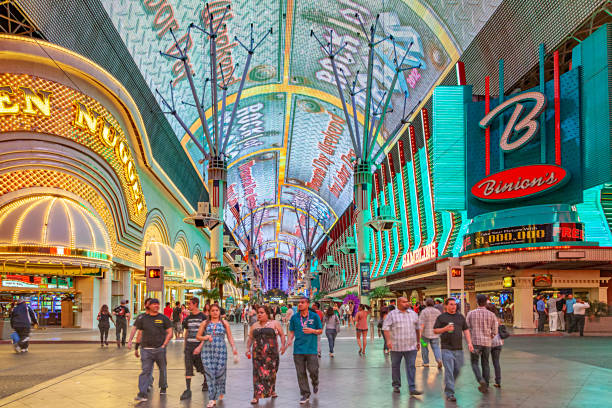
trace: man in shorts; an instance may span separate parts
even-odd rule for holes
[[[192,378],[194,374],[193,369],[195,367],[196,371],[203,374],[204,370],[201,357],[202,342],[196,339],[199,328],[202,322],[206,321],[207,316],[199,310],[199,299],[195,296],[187,304],[190,314],[183,320],[182,325],[184,332],[184,357],[185,367],[186,389],[180,397],[181,400],[185,400],[190,399],[192,395],[190,387]],[[202,391],[207,391],[208,388],[205,376],[202,386]]]

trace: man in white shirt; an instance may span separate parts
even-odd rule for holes
[[[583,334],[585,322],[585,313],[586,309],[590,308],[590,304],[586,302],[580,298],[576,298],[576,302],[573,306],[574,320],[574,326],[579,332],[581,337]]]
[[[410,395],[422,395],[421,391],[416,390],[415,380],[416,370],[415,364],[417,352],[420,348],[420,327],[417,314],[413,311],[409,309],[409,302],[407,298],[402,297],[398,299],[397,308],[388,314],[383,323],[383,333],[388,347],[391,351],[392,369],[392,384],[394,392],[399,393],[401,385],[401,372],[400,370],[402,358],[405,359],[406,370],[409,384]]]
[[[553,293],[546,302],[546,306],[548,310],[549,330],[551,332],[557,331],[558,316],[557,307],[557,299]]]

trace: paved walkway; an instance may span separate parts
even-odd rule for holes
[[[610,365],[597,362],[612,361],[612,339],[601,337],[586,338],[564,337],[512,337],[507,340],[502,356],[503,376],[503,389],[493,389],[486,395],[479,394],[469,365],[465,365],[457,384],[457,404],[448,403],[442,398],[443,377],[437,368],[417,368],[417,387],[426,393],[422,396],[410,399],[405,382],[400,395],[391,393],[389,357],[383,356],[381,339],[376,339],[373,347],[368,347],[368,357],[359,357],[353,339],[338,339],[335,359],[328,358],[326,341],[322,341],[323,357],[321,361],[319,394],[311,400],[309,407],[445,407],[565,407],[608,406],[612,400],[612,372]],[[137,392],[137,378],[140,367],[139,361],[132,355],[121,355],[100,363],[79,369],[50,380],[1,400],[0,407],[27,408],[93,407],[102,408],[134,406],[133,399]],[[161,398],[155,390],[150,401],[138,407],[203,407],[207,401],[206,394],[197,391],[200,378],[194,379],[193,398],[190,402],[180,402],[179,397],[184,389],[182,347],[180,341],[169,345],[169,393]],[[252,363],[243,356],[244,343],[238,342],[241,358],[238,364],[229,363],[226,399],[218,406],[227,408],[248,407],[252,394]],[[277,383],[278,399],[274,401],[262,400],[261,407],[298,407],[299,395],[290,351],[281,360]],[[28,358],[35,357],[42,349],[33,346]],[[571,359],[565,359],[563,349],[571,351]],[[0,354],[9,352],[9,346],[2,345]]]

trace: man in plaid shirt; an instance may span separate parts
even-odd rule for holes
[[[471,353],[471,363],[474,374],[479,384],[478,390],[485,394],[488,390],[490,375],[489,357],[491,351],[492,339],[498,334],[498,322],[495,314],[486,309],[487,297],[480,293],[477,297],[478,308],[469,312],[466,318],[467,324],[470,330],[471,338],[474,350]],[[479,365],[479,359],[482,370],[482,374]]]
[[[383,323],[383,328],[384,337],[388,347],[391,351],[392,369],[392,384],[394,392],[399,393],[401,384],[401,372],[400,370],[402,358],[405,359],[406,370],[409,384],[410,395],[422,395],[421,391],[416,390],[415,380],[416,368],[415,364],[417,352],[420,348],[420,328],[418,320],[418,315],[413,311],[409,309],[409,303],[408,299],[404,297],[400,297],[397,302],[397,308],[388,314]]]
[[[437,364],[438,369],[442,369],[442,358],[440,348],[440,338],[439,334],[435,334],[433,330],[436,319],[441,313],[438,309],[434,307],[434,300],[431,298],[427,298],[425,302],[426,306],[419,315],[419,323],[421,327],[423,345],[421,349],[421,353],[424,367],[429,365],[429,352],[427,344],[431,345]]]

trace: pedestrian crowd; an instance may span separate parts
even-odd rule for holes
[[[128,346],[141,361],[141,372],[138,379],[137,402],[147,401],[154,385],[154,365],[158,367],[158,385],[160,394],[165,394],[168,388],[166,348],[172,338],[184,340],[185,389],[180,398],[188,401],[192,396],[191,386],[196,372],[202,374],[201,390],[208,393],[208,408],[215,407],[226,393],[226,376],[229,344],[234,361],[238,362],[238,353],[228,320],[243,321],[248,329],[245,355],[253,363],[253,397],[250,404],[257,405],[261,399],[277,398],[276,379],[281,356],[292,346],[301,404],[306,404],[319,389],[320,336],[324,333],[327,338],[330,358],[334,357],[335,340],[343,324],[355,327],[359,356],[365,357],[370,319],[370,307],[350,301],[340,306],[332,304],[322,311],[320,304],[304,297],[294,306],[247,305],[243,308],[233,306],[228,312],[217,303],[200,305],[199,299],[195,296],[185,304],[168,302],[160,313],[159,299],[149,298],[144,301],[145,312],[136,317],[128,339],[127,333],[131,315],[125,300],[111,311],[107,305],[102,306],[97,316],[101,347],[108,347],[108,335],[111,322],[116,326],[116,347]],[[379,333],[384,339],[383,353],[390,355],[392,392],[401,393],[401,368],[404,361],[409,394],[415,396],[424,393],[416,388],[416,357],[420,350],[423,367],[430,367],[430,348],[436,363],[432,366],[444,371],[444,393],[448,401],[456,402],[455,385],[464,363],[464,341],[469,351],[470,362],[478,390],[486,394],[493,378],[493,387],[502,388],[500,357],[505,340],[509,335],[498,309],[482,293],[476,296],[476,307],[465,315],[459,312],[457,301],[451,296],[444,301],[428,298],[422,303],[410,304],[407,298],[401,297],[380,309]],[[551,331],[561,330],[578,331],[583,335],[585,310],[591,306],[579,298],[562,295],[546,298],[538,295],[534,301],[534,317],[541,332],[547,319]],[[14,343],[17,352],[27,352],[31,327],[37,324],[36,315],[24,299],[20,299],[11,313],[11,325],[15,331]],[[494,367],[491,376],[490,361]]]

